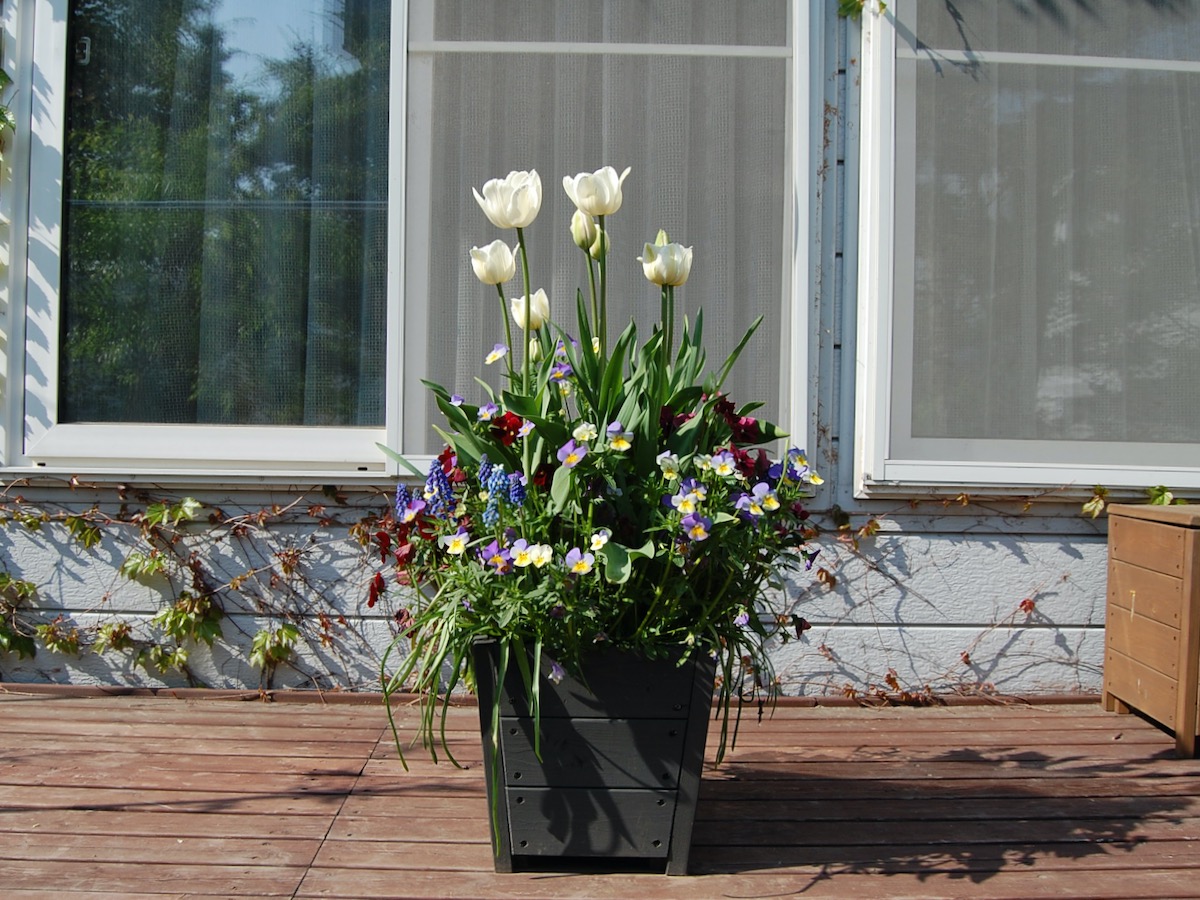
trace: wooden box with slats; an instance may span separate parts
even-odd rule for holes
[[[1195,757],[1200,709],[1200,505],[1160,506],[1113,505],[1109,509],[1108,568],[1103,695],[1105,709],[1125,713],[1135,709],[1175,734],[1178,755]]]

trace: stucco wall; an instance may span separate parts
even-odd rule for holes
[[[813,570],[789,586],[785,600],[813,626],[774,651],[775,672],[788,695],[1000,692],[1006,694],[1099,690],[1102,660],[1105,551],[1103,525],[1069,512],[1002,515],[968,507],[955,514],[876,513],[880,531],[853,544],[828,512],[815,517],[827,532]],[[375,569],[375,557],[351,532],[388,504],[387,490],[345,492],[340,503],[321,494],[236,492],[193,492],[206,506],[194,522],[181,528],[178,558],[195,553],[223,609],[220,638],[212,647],[187,641],[190,682],[224,688],[255,688],[267,685],[260,670],[249,663],[253,634],[291,620],[302,628],[294,659],[276,670],[270,686],[350,690],[377,690],[380,659],[394,635],[392,615],[404,599],[395,594],[369,609],[366,589]],[[60,514],[98,508],[116,517],[122,508],[112,488],[87,492],[47,487],[23,490],[24,509],[49,509],[56,516],[33,530],[13,519],[0,532],[0,563],[13,577],[33,582],[37,594],[17,610],[26,626],[62,618],[65,627],[79,628],[82,653],[54,653],[41,646],[32,660],[0,652],[0,680],[155,686],[189,684],[182,672],[160,673],[134,664],[134,650],[97,654],[90,648],[97,626],[127,620],[139,639],[164,641],[152,618],[189,588],[190,573],[182,567],[170,583],[162,575],[136,581],[120,574],[121,563],[141,545],[136,529],[118,523],[102,530],[105,539],[89,549],[71,536]],[[124,515],[141,509],[126,499]],[[862,525],[866,514],[857,514],[850,524]],[[257,515],[291,506],[284,514]],[[207,520],[219,508],[221,522]]]

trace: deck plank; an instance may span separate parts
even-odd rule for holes
[[[1175,758],[1173,738],[1139,718],[1105,713],[1099,706],[980,705],[919,708],[779,707],[772,716],[746,715],[724,765],[712,767],[713,731],[694,832],[692,878],[621,873],[497,875],[493,872],[476,709],[468,703],[452,708],[446,739],[463,768],[432,763],[423,748],[404,745],[405,771],[381,707],[148,697],[21,696],[0,693],[0,885],[12,900],[283,897],[314,898],[694,898],[712,896],[1065,898],[1200,898],[1194,851],[1200,844],[1200,761]],[[404,741],[411,738],[419,711],[411,704],[396,710]]]

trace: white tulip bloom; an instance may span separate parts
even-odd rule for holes
[[[544,289],[539,289],[531,295],[530,301],[529,328],[533,330],[539,330],[550,317],[549,303],[548,298]],[[513,319],[523,330],[526,326],[526,300],[524,296],[510,298],[510,306]]]
[[[470,251],[471,260],[475,275],[483,284],[496,285],[506,282],[514,277],[516,270],[516,262],[513,251],[502,241],[498,239],[483,247],[472,247]]]
[[[644,255],[637,258],[642,263],[645,276],[651,282],[660,285],[680,286],[684,284],[689,276],[692,260],[693,248],[674,243],[659,245],[647,243],[644,247]]]
[[[524,228],[531,224],[539,212],[542,200],[542,185],[537,170],[511,172],[503,179],[492,179],[485,183],[482,196],[473,188],[475,198],[490,221],[499,228]]]
[[[566,176],[563,180],[564,189],[577,208],[585,214],[593,216],[603,216],[618,212],[622,203],[622,183],[631,171],[628,167],[618,176],[613,166],[606,166],[593,173],[579,173],[573,178]]]

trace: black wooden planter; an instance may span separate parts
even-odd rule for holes
[[[497,872],[603,866],[612,869],[657,869],[676,876],[686,872],[714,683],[715,663],[707,657],[677,666],[674,660],[652,660],[603,648],[585,659],[586,686],[568,677],[556,685],[541,675],[541,760],[534,754],[534,725],[527,706],[526,692],[515,661],[510,662],[500,701],[500,738],[498,767],[488,739],[497,686],[498,648],[494,642],[479,642],[474,651],[488,793]]]

